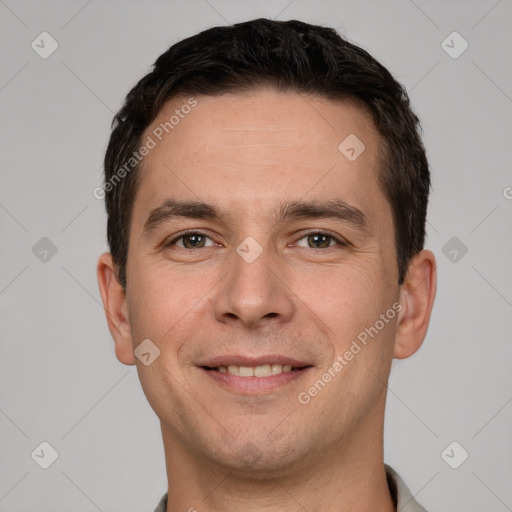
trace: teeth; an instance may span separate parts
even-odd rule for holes
[[[254,368],[254,373],[253,371],[254,376],[259,377],[267,377],[272,375],[271,367],[269,363],[264,365],[258,366]]]
[[[229,365],[227,369],[229,373],[235,375],[239,375],[239,367],[235,365]]]
[[[239,369],[238,375],[242,377],[250,377],[254,376],[254,368],[250,367],[247,367],[241,366],[237,369]]]
[[[252,367],[240,366],[236,365],[222,366],[217,367],[216,370],[222,373],[228,372],[230,374],[242,377],[267,377],[283,373],[291,372],[292,368],[290,365],[272,364],[265,364],[260,366]]]

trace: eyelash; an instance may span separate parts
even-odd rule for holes
[[[335,241],[339,246],[348,246],[349,244],[346,240],[340,239],[336,237],[328,232],[322,231],[313,231],[306,233],[297,240],[301,240],[311,235],[323,235],[328,237]],[[190,230],[180,234],[180,235],[169,242],[164,244],[166,248],[173,245],[176,245],[176,242],[180,240],[186,236],[195,234],[205,236],[209,238],[213,241],[208,232],[200,230]],[[326,250],[327,249],[331,249],[336,246],[330,246],[326,248],[319,248],[307,247],[305,248],[317,251],[320,249]],[[184,247],[179,248],[191,251],[199,249],[203,249],[211,247],[200,247],[195,249],[191,249]]]

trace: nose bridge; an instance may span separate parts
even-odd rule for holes
[[[223,281],[215,301],[215,315],[218,320],[223,322],[230,321],[240,322],[248,327],[255,327],[273,318],[279,321],[289,320],[293,314],[294,306],[289,289],[285,282],[285,272],[278,255],[270,247],[268,241],[261,244],[254,238],[248,236],[232,251],[227,263],[231,270]]]

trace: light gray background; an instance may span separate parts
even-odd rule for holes
[[[0,378],[0,511],[112,511],[137,512],[153,510],[167,486],[159,422],[143,396],[135,367],[124,366],[116,360],[100,301],[95,272],[97,256],[106,249],[104,205],[92,195],[102,180],[102,162],[110,131],[110,122],[127,92],[170,44],[208,27],[260,17],[301,20],[331,26],[373,54],[406,86],[422,124],[433,180],[427,246],[437,254],[439,279],[437,300],[426,342],[416,355],[395,365],[390,379],[385,436],[385,459],[401,474],[417,499],[430,511],[499,512],[512,510],[512,378],[511,374],[512,282],[511,264],[512,162],[512,4],[511,0],[451,1],[247,1],[213,0],[133,2],[69,1],[65,2],[0,0],[0,107],[2,118],[0,138],[1,172],[0,205],[1,245],[0,278],[1,327]],[[30,456],[43,440],[58,450],[58,459],[45,471]],[[440,454],[454,440],[470,454],[458,469],[450,468]],[[42,59],[30,45],[45,30],[60,44],[50,58]],[[469,48],[455,60],[440,45],[455,30],[469,43]],[[57,246],[57,253],[45,263],[32,254],[32,246],[46,236]],[[454,262],[442,253],[443,247],[454,236],[464,243],[469,252]]]

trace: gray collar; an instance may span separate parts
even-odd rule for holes
[[[404,482],[395,470],[389,466],[385,465],[386,474],[389,488],[396,507],[397,512],[427,512],[414,498]],[[154,512],[166,512],[167,508],[168,494],[167,492],[162,498]]]

